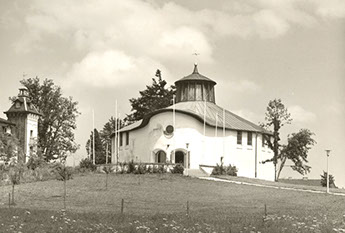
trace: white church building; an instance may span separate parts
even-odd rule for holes
[[[238,169],[238,176],[274,180],[274,167],[272,163],[261,163],[267,159],[272,158],[273,153],[264,142],[263,135],[272,135],[270,132],[251,122],[217,105],[215,99],[215,88],[216,82],[200,74],[195,64],[193,73],[175,82],[177,91],[175,103],[171,106],[153,112],[147,115],[141,120],[119,130],[119,137],[115,142],[115,132],[112,136],[112,145],[113,149],[112,159],[113,163],[131,161],[146,163],[180,163],[187,169],[200,169],[207,172],[207,167],[214,166],[222,160],[225,165],[235,165]]]

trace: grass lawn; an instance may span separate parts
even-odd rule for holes
[[[0,192],[1,203],[0,212],[0,232],[127,232],[252,232],[332,232],[345,230],[345,197],[274,189],[209,181],[169,174],[159,175],[120,175],[110,174],[108,182],[108,190],[105,189],[105,174],[90,174],[83,176],[77,176],[67,182],[67,211],[60,211],[63,207],[63,181],[50,181],[22,184],[15,187],[15,198],[16,206],[9,209],[8,204],[8,194],[11,190],[11,186],[2,186]],[[122,198],[124,201],[124,214],[120,214]],[[189,216],[187,216],[187,200],[189,207]],[[265,203],[267,212],[265,217]]]

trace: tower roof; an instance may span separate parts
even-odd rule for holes
[[[194,69],[192,73],[192,74],[189,75],[184,77],[183,78],[176,81],[175,84],[180,83],[178,82],[189,81],[205,81],[213,83],[215,86],[216,82],[209,78],[203,75],[202,75],[198,72],[198,68],[196,62],[194,65]]]
[[[42,115],[33,104],[29,97],[28,90],[25,88],[19,88],[20,91],[17,98],[14,101],[12,105],[8,111],[4,112],[6,115],[10,113],[30,113],[38,115]]]
[[[1,123],[7,125],[11,125],[15,126],[16,124],[5,119],[1,118],[0,119],[0,125]]]

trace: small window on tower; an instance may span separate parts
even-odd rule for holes
[[[18,100],[15,104],[15,108],[20,108],[20,106],[21,106],[19,101]]]
[[[33,137],[33,130],[30,130],[30,137]]]
[[[242,143],[242,132],[241,131],[237,131],[237,144],[241,145]]]

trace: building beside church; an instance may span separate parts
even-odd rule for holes
[[[265,143],[263,135],[271,135],[271,132],[267,131],[259,126],[217,105],[215,95],[215,88],[216,82],[200,74],[196,64],[192,73],[175,82],[177,92],[176,97],[176,103],[171,106],[153,112],[147,115],[141,120],[119,130],[119,140],[115,141],[115,134],[112,135],[112,144],[113,148],[112,161],[117,162],[132,161],[150,163],[180,163],[187,169],[200,169],[206,171],[208,166],[214,166],[222,160],[225,165],[235,165],[238,169],[238,176],[274,180],[274,167],[272,163],[264,163],[260,162],[273,157],[273,153]],[[115,151],[120,151],[117,155]]]
[[[0,118],[0,132],[10,134],[16,137],[19,141],[20,148],[23,152],[23,157],[18,159],[24,162],[27,162],[31,152],[36,149],[38,136],[38,120],[41,115],[34,105],[31,102],[27,88],[23,87],[19,89],[19,93],[12,105],[8,111],[4,112],[7,116],[7,120]]]

